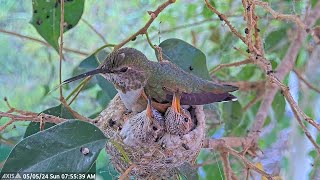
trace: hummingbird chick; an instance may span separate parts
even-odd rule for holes
[[[120,135],[123,139],[124,143],[130,146],[139,146],[148,145],[153,143],[159,140],[163,135],[165,130],[164,127],[164,119],[161,114],[156,109],[152,108],[150,98],[148,98],[148,102],[146,110],[143,111],[135,115],[126,121],[120,133]]]
[[[165,122],[166,130],[169,134],[182,136],[182,135],[186,134],[191,131],[195,127],[195,123],[192,121],[190,112],[187,110],[183,109],[180,105],[180,97],[176,94],[178,93],[174,93],[172,102],[172,106],[168,108],[165,114]]]

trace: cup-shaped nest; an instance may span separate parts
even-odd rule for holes
[[[179,167],[187,163],[194,164],[197,157],[201,149],[202,143],[205,136],[205,116],[203,110],[203,106],[193,106],[189,109],[192,119],[196,124],[195,128],[186,134],[181,136],[170,134],[166,132],[164,134],[157,142],[143,144],[135,147],[126,145],[120,135],[121,130],[124,122],[136,114],[133,113],[127,113],[124,105],[121,101],[118,94],[110,103],[106,109],[100,114],[99,118],[98,125],[104,132],[109,139],[105,149],[111,158],[111,162],[117,171],[121,174],[125,172],[130,166],[134,167],[128,175],[140,179],[157,179],[161,178],[168,179],[166,178],[177,176]]]

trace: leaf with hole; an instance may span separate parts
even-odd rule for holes
[[[95,126],[89,123],[77,120],[70,120],[63,123],[59,124],[44,131],[39,132],[24,139],[17,144],[11,152],[3,167],[2,172],[57,172],[80,173],[85,173],[91,168],[97,157],[101,149],[104,148],[107,139],[101,131]]]
[[[59,50],[58,39],[60,36],[60,25],[61,9],[61,5],[60,0],[32,0],[33,11],[33,15],[30,23],[35,27],[38,32],[54,49]],[[76,26],[80,19],[83,13],[84,7],[84,0],[75,0],[73,1],[64,1],[64,32],[65,32]]]

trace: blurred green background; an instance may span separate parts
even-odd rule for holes
[[[0,98],[7,97],[12,106],[24,110],[39,112],[59,104],[59,96],[58,91],[51,91],[58,83],[59,56],[55,49],[44,45],[38,42],[18,37],[17,34],[43,40],[36,30],[30,23],[32,16],[32,0],[0,0]],[[63,61],[62,78],[66,79],[72,76],[74,70],[81,62],[98,48],[107,43],[116,44],[125,39],[142,27],[149,20],[148,10],[154,10],[162,1],[137,0],[133,1],[111,1],[86,0],[83,16],[78,24],[68,32],[64,33],[64,47],[75,50],[79,52],[64,51],[65,61]],[[165,9],[153,23],[148,30],[152,43],[157,44],[169,38],[179,38],[193,45],[206,54],[208,69],[212,69],[218,64],[240,61],[246,59],[246,46],[230,32],[228,27],[214,14],[208,10],[203,1],[191,0],[179,0]],[[286,178],[295,179],[305,179],[315,177],[320,163],[314,159],[318,158],[296,123],[280,92],[274,100],[259,143],[266,155],[270,151],[270,156],[254,160],[262,163],[266,171],[274,172],[276,167],[282,170],[281,175]],[[246,134],[254,118],[259,106],[259,102],[245,111],[241,110],[260,93],[254,92],[237,92],[239,103],[227,103],[216,106],[221,114],[222,125],[209,126],[208,135],[213,137],[230,136],[242,136]],[[297,29],[292,23],[273,20],[272,16],[259,7],[256,14],[260,17],[259,25],[267,57],[275,69],[284,56],[292,40],[293,33]],[[291,73],[284,82],[291,87],[292,93],[304,111],[310,116],[319,120],[319,95],[299,83],[295,74]],[[320,81],[319,48],[313,44],[312,40],[308,39],[300,52],[297,60],[296,67],[304,71],[307,78],[311,83],[318,85]],[[86,117],[99,112],[106,106],[107,101],[101,101],[102,91],[97,84],[83,91],[71,106]],[[226,82],[243,81],[257,81],[266,79],[264,73],[253,64],[239,67],[225,68],[215,73],[213,77]],[[22,137],[29,122],[22,122],[10,127],[0,134],[0,169],[12,148]],[[227,15],[233,26],[244,35],[244,31],[246,24],[243,20],[243,8],[240,0],[210,1],[220,11]],[[211,164],[199,168],[199,174],[202,179],[221,179],[222,167],[217,153],[203,151],[199,157],[198,163],[212,160]],[[300,15],[304,15],[310,2],[305,0],[270,0],[271,7],[280,12]],[[136,48],[146,54],[149,59],[156,60],[154,52],[147,42],[145,36],[138,36],[136,40],[125,45]],[[107,168],[106,154],[102,153],[97,162],[97,168],[99,173],[104,179],[111,178],[112,168]],[[232,159],[234,169],[239,176],[244,173],[239,163]],[[69,94],[76,85],[64,86],[64,95]],[[2,100],[0,106],[0,111],[9,110]],[[3,118],[0,122],[2,126],[8,119]],[[310,127],[311,131],[315,137],[318,133]],[[104,36],[103,40],[95,31]],[[311,1],[310,7],[317,1]]]

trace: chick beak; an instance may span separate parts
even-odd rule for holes
[[[174,92],[172,104],[172,109],[173,107],[174,112],[179,113],[181,113],[180,101],[180,97],[175,93]]]
[[[148,97],[147,102],[146,115],[149,119],[153,119],[153,115],[152,111],[151,107],[152,109],[151,104],[151,99],[149,98]]]

